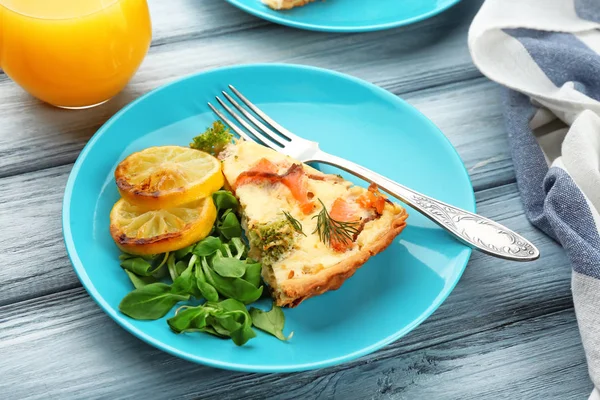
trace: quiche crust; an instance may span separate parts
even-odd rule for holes
[[[286,10],[291,9],[295,7],[303,6],[316,0],[263,0],[263,3],[269,7],[276,10]]]
[[[404,209],[399,207],[393,207],[399,211],[391,221],[388,231],[383,235],[373,242],[362,247],[359,251],[348,258],[315,274],[288,280],[281,283],[278,288],[275,282],[268,282],[272,289],[274,298],[278,306],[295,307],[308,298],[322,294],[328,291],[340,288],[344,281],[351,277],[361,266],[367,262],[369,258],[381,252],[387,248],[402,231],[405,228],[408,215]],[[269,277],[263,276],[268,281]]]

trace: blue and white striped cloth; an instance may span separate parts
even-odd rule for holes
[[[600,399],[600,109],[600,0],[487,0],[473,21],[469,34],[469,46],[474,63],[489,78],[508,88],[505,100],[505,119],[520,192],[528,217],[532,223],[562,244],[572,263],[572,290],[577,318],[591,378],[596,388],[589,399]]]

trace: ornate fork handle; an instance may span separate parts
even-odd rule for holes
[[[489,219],[434,199],[410,189],[357,164],[321,151],[311,157],[311,161],[320,162],[338,167],[371,183],[375,183],[380,188],[423,214],[452,234],[462,242],[487,254],[498,257],[518,261],[531,261],[539,258],[539,251],[533,244],[518,234],[503,226]]]

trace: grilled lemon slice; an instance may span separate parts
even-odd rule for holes
[[[190,245],[204,238],[210,233],[217,214],[216,208],[211,197],[207,197],[184,205],[168,209],[152,210],[146,210],[131,204],[122,198],[114,205],[110,214],[110,233],[118,247],[125,252],[138,255],[147,255],[163,253],[180,249]]]
[[[195,200],[207,197],[222,187],[224,183],[220,162],[212,156],[201,151],[179,146],[162,146],[148,148],[130,155],[117,166],[115,173],[117,186],[122,197],[130,203],[145,209],[166,209],[189,203]]]

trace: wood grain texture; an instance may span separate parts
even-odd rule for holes
[[[5,265],[0,270],[0,305],[33,297],[79,285],[76,276],[69,270],[70,262],[66,254],[62,237],[61,219],[62,209],[62,198],[67,177],[72,166],[62,166],[24,175],[20,175],[0,180],[5,184],[0,192],[0,224],[4,233],[0,235],[0,252],[5,260]]]
[[[270,25],[267,21],[257,18],[230,5],[224,1],[196,0],[147,0],[151,16],[153,29],[152,48],[172,43],[230,34],[234,32]]]
[[[153,42],[149,55],[127,89],[111,102],[91,110],[72,112],[55,109],[32,99],[0,72],[0,253],[3,261],[0,282],[0,399],[43,398],[84,398],[317,399],[586,399],[591,389],[571,301],[570,284],[571,269],[561,247],[527,223],[517,191],[501,115],[501,88],[481,77],[470,60],[467,47],[467,26],[483,0],[465,0],[445,13],[421,23],[393,30],[355,35],[308,32],[277,26],[244,13],[221,0],[149,0],[153,23]],[[439,310],[407,336],[377,352],[350,363],[322,370],[293,374],[256,374],[234,373],[196,365],[168,355],[142,342],[118,327],[81,288],[64,250],[61,228],[61,204],[65,182],[76,156],[92,134],[122,106],[144,93],[181,76],[221,66],[257,62],[281,62],[307,64],[337,70],[371,81],[406,99],[436,123],[454,144],[466,165],[477,193],[478,211],[529,237],[541,249],[542,259],[530,264],[513,263],[474,253],[459,284]]]
[[[155,43],[145,61],[127,89],[110,102],[97,108],[74,112],[56,109],[41,103],[25,93],[6,77],[0,80],[0,119],[3,123],[0,132],[0,176],[7,176],[54,166],[72,163],[87,140],[107,119],[126,104],[150,90],[181,76],[225,65],[261,62],[279,62],[308,64],[348,73],[375,83],[395,93],[399,94],[480,76],[470,60],[466,43],[468,23],[482,2],[469,0],[432,19],[400,29],[354,35],[308,32],[260,22],[239,11],[223,1],[205,0],[181,0],[166,2],[156,0],[151,4],[152,14],[156,16],[154,23]]]
[[[502,88],[485,78],[475,79],[409,93],[402,97],[418,109],[434,122],[449,139],[457,150],[467,169],[475,191],[505,184],[515,181],[514,169],[508,146],[502,113]]]
[[[84,293],[77,289],[42,298],[43,303],[33,304],[28,303],[3,308],[0,348],[3,356],[0,362],[3,378],[0,382],[0,393],[5,398],[117,398],[121,399],[136,398],[153,399],[174,398],[225,399],[327,399],[348,398],[393,399],[581,399],[592,390],[587,377],[585,359],[571,308],[535,318],[521,320],[498,329],[478,331],[451,339],[432,337],[436,329],[427,322],[405,338],[381,351],[348,364],[326,369],[293,374],[256,374],[236,373],[200,366],[165,354],[136,339],[110,321]],[[55,356],[48,356],[50,346]]]
[[[591,390],[570,297],[570,266],[560,247],[531,226],[524,217],[515,183],[478,192],[479,212],[524,234],[540,247],[542,258],[535,263],[523,264],[492,259],[478,254],[474,255],[456,289],[435,314],[409,335],[376,353],[351,363],[319,371],[282,375],[264,375],[232,373],[195,365],[167,355],[139,341],[113,323],[80,287],[0,307],[0,367],[4,377],[0,382],[0,392],[11,398],[19,398],[28,393],[59,398],[72,397],[137,398],[193,397],[202,398],[265,398],[281,392],[281,398],[343,398],[359,392],[368,398],[431,398],[448,399],[471,398],[544,398],[548,399],[579,398]],[[37,266],[47,270],[56,269],[50,284],[78,285],[67,259],[57,260],[47,267],[40,252],[36,252],[40,257]],[[42,275],[23,277],[20,290],[25,291],[46,278]],[[2,287],[10,289],[4,282],[9,276],[0,275]],[[50,346],[53,354],[66,354],[63,358],[49,355]],[[60,171],[62,167],[41,172]],[[29,272],[36,274],[33,264]],[[52,202],[50,198],[38,200]]]
[[[370,398],[536,398],[536,390],[542,390],[537,398],[581,398],[590,388],[571,303],[569,286],[570,268],[559,246],[529,226],[522,213],[515,184],[479,192],[478,197],[481,213],[498,220],[530,237],[541,249],[543,258],[528,265],[493,260],[484,256],[474,256],[461,281],[450,297],[430,319],[406,337],[376,353],[349,364],[319,371],[284,375],[264,375],[231,373],[194,365],[167,355],[137,340],[111,322],[80,287],[3,307],[0,311],[0,371],[4,371],[4,379],[0,381],[0,392],[17,398],[27,393],[46,393],[41,386],[52,381],[49,394],[61,398],[80,395],[111,398],[129,396],[155,398],[187,396],[201,398],[264,398],[275,393],[286,393],[280,398],[343,398],[359,392]],[[77,357],[47,357],[49,345],[57,355],[64,351]],[[64,278],[74,278],[72,271],[65,271]],[[44,375],[44,380],[32,378]]]

